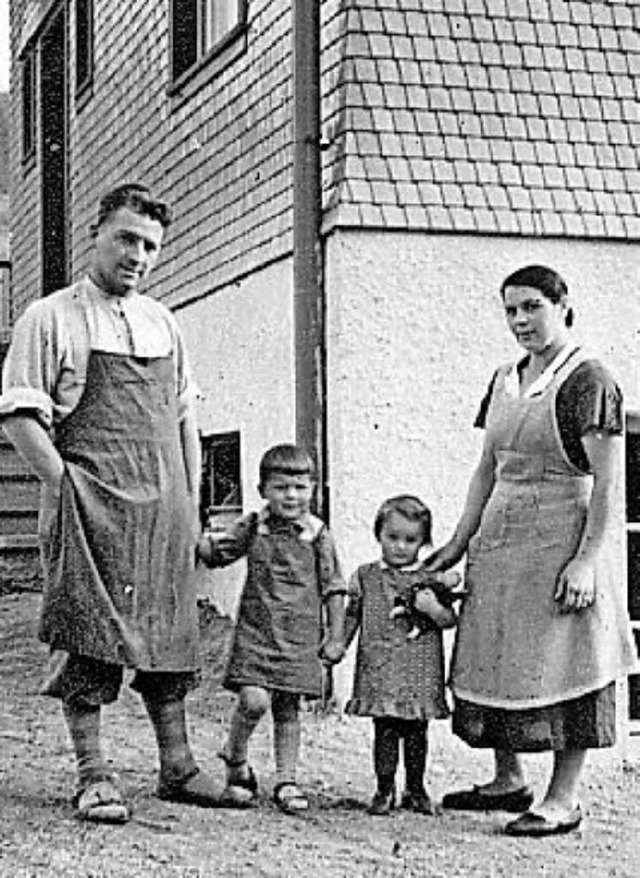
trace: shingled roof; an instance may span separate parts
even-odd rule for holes
[[[634,0],[591,2],[576,0],[349,0],[341,4],[325,3],[323,71],[326,152],[324,173],[325,229],[338,225],[441,231],[628,239],[640,239],[640,5]]]

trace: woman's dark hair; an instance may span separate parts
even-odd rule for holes
[[[306,450],[299,446],[288,444],[280,444],[270,448],[264,453],[259,466],[259,488],[263,488],[270,476],[276,474],[283,475],[309,475],[312,479],[315,475],[315,468],[312,458]]]
[[[396,513],[413,522],[420,522],[422,526],[422,544],[427,545],[432,543],[432,515],[428,507],[418,498],[412,495],[398,495],[384,501],[377,512],[374,523],[374,535],[379,541],[382,529],[391,514]]]
[[[501,285],[500,292],[503,298],[506,288],[515,286],[535,288],[541,292],[545,297],[555,304],[564,303],[568,297],[568,288],[563,278],[554,270],[545,266],[533,264],[519,269],[506,278]],[[567,311],[565,320],[567,327],[571,327],[574,319],[573,310],[570,306]]]
[[[95,233],[100,225],[106,221],[121,208],[125,207],[138,214],[149,217],[159,222],[163,228],[167,228],[172,220],[170,208],[166,203],[154,197],[145,185],[137,183],[126,183],[113,188],[102,196],[99,203],[97,221],[92,227],[92,232]]]

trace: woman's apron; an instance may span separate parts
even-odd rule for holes
[[[197,612],[193,572],[195,531],[194,511],[188,497],[179,428],[172,357],[144,359],[92,350],[89,359],[85,389],[78,405],[59,427],[54,441],[65,463],[57,513],[41,535],[46,582],[39,638],[57,649],[143,670],[182,671],[196,668]]]
[[[523,709],[546,706],[597,690],[636,667],[635,654],[620,582],[615,579],[621,567],[611,559],[611,548],[606,542],[595,563],[596,601],[590,608],[563,614],[554,598],[558,576],[578,548],[584,528],[594,478],[583,473],[569,461],[560,440],[555,413],[556,395],[561,385],[586,356],[577,350],[560,368],[543,391],[526,398],[511,394],[505,388],[506,369],[498,373],[487,421],[487,438],[496,448],[496,482],[483,513],[479,530],[471,541],[467,557],[466,586],[470,592],[461,614],[452,663],[451,686],[456,697],[478,704],[510,709]]]

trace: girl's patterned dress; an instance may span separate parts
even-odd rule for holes
[[[354,715],[424,721],[434,718],[444,718],[449,714],[445,699],[443,637],[441,629],[428,630],[415,640],[407,640],[408,626],[404,617],[390,619],[395,597],[408,595],[412,586],[424,576],[417,565],[401,569],[392,568],[379,561],[361,566],[352,577],[348,591],[347,626],[356,623],[360,629],[353,694],[346,711]]]

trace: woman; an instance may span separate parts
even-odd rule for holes
[[[588,748],[611,746],[615,739],[615,679],[635,669],[635,652],[619,582],[614,579],[615,566],[608,558],[623,422],[620,390],[601,364],[584,353],[569,337],[573,317],[564,280],[550,268],[533,265],[514,272],[501,287],[507,323],[526,354],[517,364],[498,369],[475,422],[486,429],[482,456],[470,483],[465,508],[451,540],[429,560],[430,570],[448,569],[467,553],[466,584],[469,594],[459,621],[450,679],[455,702],[453,731],[473,747],[492,747],[495,752],[495,776],[487,785],[445,795],[444,808],[524,812],[505,827],[511,835],[549,835],[575,830],[583,817],[575,795]],[[533,795],[525,784],[519,752],[554,751],[553,773],[542,801],[532,811]]]

